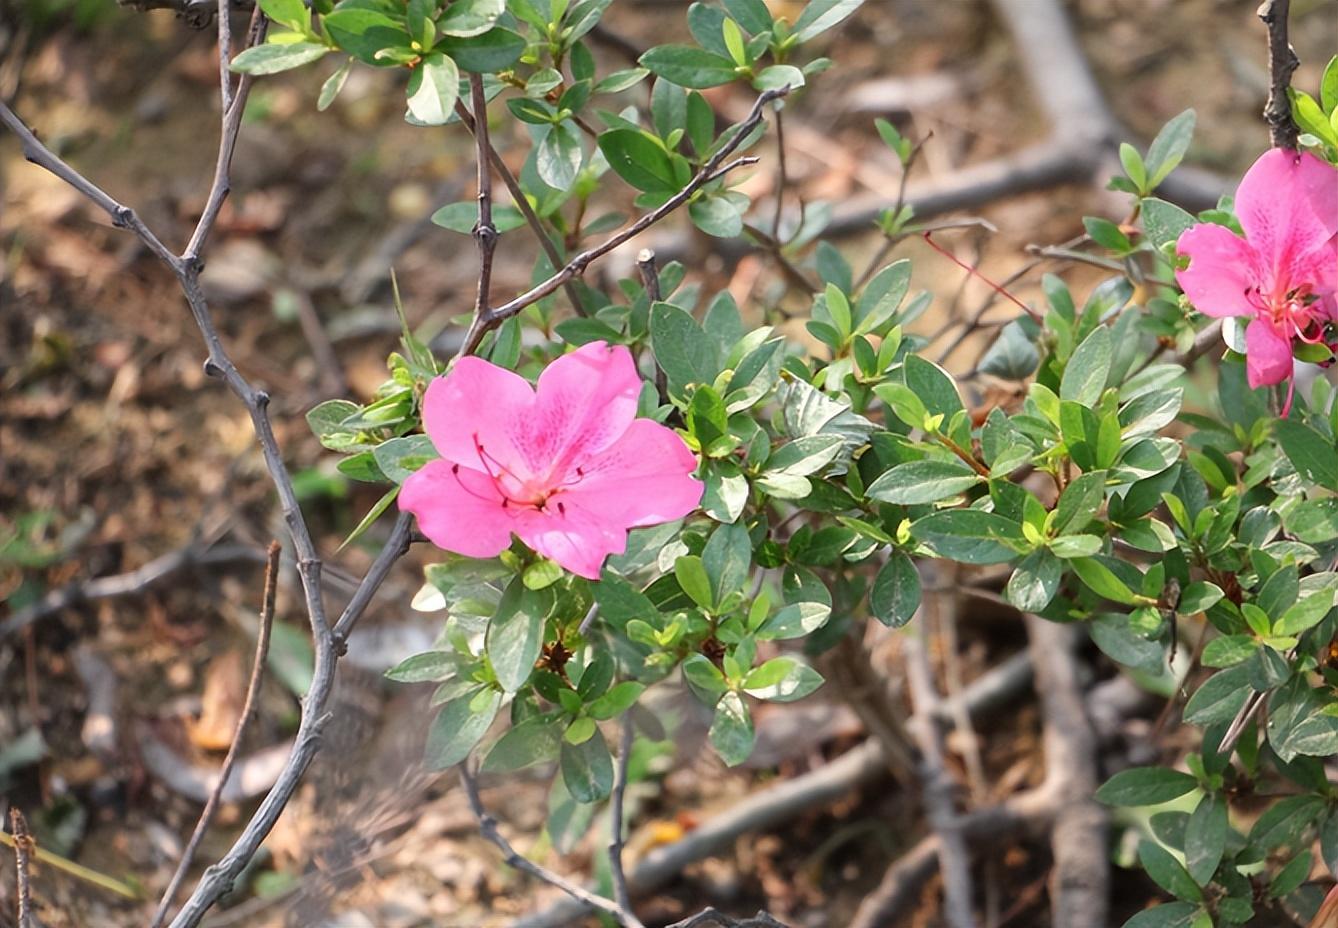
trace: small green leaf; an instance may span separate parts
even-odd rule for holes
[[[963,464],[955,461],[929,459],[904,463],[892,468],[877,478],[867,489],[866,496],[884,502],[905,505],[931,503],[957,495],[981,482],[982,477]]]
[[[1097,403],[1105,387],[1112,365],[1112,347],[1109,328],[1099,325],[1077,348],[1065,367],[1061,381],[1059,395],[1061,400],[1069,400],[1090,408]]]
[[[613,782],[613,763],[604,737],[597,733],[577,745],[564,739],[560,749],[559,764],[564,785],[576,802],[588,804],[604,799],[610,794]]]
[[[425,750],[425,765],[432,770],[445,769],[463,760],[481,739],[493,721],[501,701],[501,693],[478,689],[449,701],[442,706],[428,733]]]
[[[1122,771],[1114,775],[1096,791],[1095,798],[1110,806],[1144,806],[1161,804],[1183,796],[1198,786],[1196,779],[1188,774],[1162,767],[1139,767]]]
[[[1146,168],[1149,179],[1148,189],[1155,189],[1183,159],[1191,141],[1195,125],[1196,115],[1194,109],[1188,109],[1170,120],[1157,135],[1149,147],[1146,159]]]
[[[823,682],[822,676],[810,667],[792,658],[781,657],[770,660],[749,672],[743,682],[744,691],[759,699],[775,702],[791,702],[802,698],[817,689]]]
[[[1138,856],[1144,870],[1159,886],[1178,898],[1194,902],[1201,902],[1203,898],[1202,891],[1179,861],[1169,852],[1156,843],[1145,840],[1138,845]]]
[[[683,45],[663,45],[651,49],[642,55],[638,63],[663,78],[684,88],[703,89],[727,83],[736,78],[736,64],[727,57],[699,48]]]
[[[1189,818],[1185,834],[1185,845],[1186,869],[1198,885],[1207,886],[1222,859],[1229,827],[1227,803],[1220,797],[1215,795],[1206,795]]]
[[[434,52],[425,56],[409,77],[407,92],[407,101],[410,114],[421,123],[427,125],[443,125],[452,117],[460,83],[459,73],[455,61],[438,52]]]
[[[894,550],[889,555],[887,562],[880,568],[869,593],[869,608],[874,617],[888,627],[901,627],[911,620],[921,603],[922,592],[919,574],[912,560],[903,552]]]
[[[739,692],[729,691],[724,694],[716,705],[714,717],[709,733],[709,739],[723,761],[731,767],[740,765],[751,755],[755,739],[754,726],[749,712]]]
[[[248,48],[233,58],[229,68],[234,72],[255,75],[268,75],[296,68],[320,59],[330,50],[326,45],[310,42],[298,42],[290,44],[266,44]]]

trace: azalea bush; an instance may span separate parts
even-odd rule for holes
[[[951,371],[927,357],[919,319],[931,305],[895,245],[937,233],[900,203],[877,222],[888,247],[866,268],[823,235],[831,210],[817,203],[764,218],[739,185],[761,153],[767,126],[831,64],[809,45],[856,11],[861,0],[811,0],[791,23],[759,0],[694,3],[685,11],[693,43],[651,47],[633,67],[609,71],[586,42],[611,0],[260,0],[275,29],[231,61],[233,71],[260,76],[339,59],[313,106],[330,107],[353,67],[406,69],[406,120],[474,136],[480,157],[480,198],[444,206],[434,218],[445,235],[472,234],[483,262],[477,304],[460,307],[460,351],[439,356],[406,325],[386,380],[366,404],[331,397],[307,419],[346,477],[386,488],[353,535],[399,509],[435,549],[414,606],[445,615],[435,646],[389,671],[393,681],[434,686],[425,760],[433,768],[552,771],[546,834],[559,851],[575,847],[615,791],[617,767],[648,778],[673,734],[641,701],[660,681],[681,681],[711,714],[710,744],[728,766],[750,758],[757,703],[801,700],[824,684],[814,659],[869,620],[900,628],[922,608],[920,564],[932,559],[1008,570],[1001,595],[1016,611],[1083,628],[1102,653],[1142,687],[1182,704],[1194,747],[1157,765],[1116,771],[1098,793],[1136,837],[1136,861],[1175,900],[1137,915],[1130,926],[1240,926],[1271,906],[1312,914],[1319,903],[1314,854],[1338,877],[1338,798],[1323,765],[1338,749],[1338,401],[1314,366],[1332,362],[1338,337],[1338,57],[1315,95],[1293,93],[1300,147],[1263,151],[1234,194],[1195,216],[1156,194],[1189,149],[1194,111],[1173,119],[1144,152],[1126,143],[1111,188],[1129,198],[1120,218],[1086,217],[1082,257],[1117,271],[1084,293],[1047,274],[1039,305],[1023,304],[969,369]],[[764,250],[787,266],[786,286],[752,307],[702,287],[683,264],[642,259],[639,274],[602,289],[582,275],[596,260],[679,211],[700,233]],[[488,279],[498,245],[535,256],[530,290],[493,295]],[[489,127],[522,124],[530,147],[514,177],[489,156]],[[744,84],[757,100],[746,120],[727,125],[702,90]],[[1008,408],[976,403],[982,378],[1018,385],[1022,399]],[[881,122],[881,137],[908,170],[916,143]],[[786,339],[776,325],[800,307],[810,340]],[[609,746],[616,723],[631,733],[617,752]],[[636,214],[604,210],[621,196]]]
[[[713,714],[709,742],[729,766],[750,757],[755,703],[802,699],[823,683],[811,660],[859,623],[907,624],[922,604],[918,560],[1011,566],[1003,595],[1017,610],[1085,627],[1101,652],[1155,693],[1189,692],[1182,717],[1203,732],[1196,748],[1159,766],[1119,771],[1098,794],[1114,806],[1174,805],[1139,819],[1141,865],[1176,901],[1138,915],[1130,925],[1246,925],[1262,904],[1314,911],[1313,847],[1338,868],[1338,801],[1322,762],[1338,751],[1338,677],[1331,643],[1338,632],[1338,403],[1324,378],[1296,391],[1296,362],[1328,363],[1338,342],[1338,152],[1330,125],[1338,108],[1338,64],[1329,65],[1319,102],[1307,96],[1303,149],[1264,152],[1232,197],[1196,217],[1155,195],[1190,143],[1192,110],[1170,123],[1145,154],[1126,144],[1112,188],[1129,194],[1129,220],[1084,219],[1096,253],[1122,270],[1084,294],[1047,275],[1044,300],[1004,327],[973,372],[1023,385],[1019,408],[969,409],[962,379],[920,354],[927,340],[914,326],[931,299],[912,292],[909,260],[859,270],[823,236],[822,208],[781,226],[777,246],[817,287],[743,312],[727,292],[703,292],[676,262],[608,292],[578,282],[575,306],[549,292],[489,326],[453,361],[435,357],[409,332],[374,403],[333,400],[312,411],[310,423],[348,476],[392,486],[372,517],[396,502],[440,551],[417,605],[447,611],[438,645],[389,671],[395,681],[435,684],[427,763],[441,769],[478,756],[483,770],[553,769],[548,835],[559,848],[573,847],[615,785],[607,722],[630,716],[647,746],[666,737],[661,723],[637,706],[647,687],[678,676]],[[792,25],[755,0],[693,5],[686,14],[695,44],[651,48],[633,69],[602,73],[584,42],[608,0],[458,0],[450,5],[267,0],[265,12],[291,30],[241,55],[232,66],[259,74],[346,52],[318,102],[328,106],[351,64],[410,66],[406,119],[427,124],[457,122],[461,72],[481,74],[492,118],[525,122],[533,142],[516,188],[525,199],[493,208],[498,232],[521,247],[526,206],[566,259],[627,219],[586,209],[610,185],[628,184],[643,211],[681,194],[723,145],[753,146],[762,126],[718,128],[702,89],[734,82],[798,93],[828,62],[806,56],[804,44],[854,11],[858,2],[814,0]],[[748,198],[717,173],[686,197],[687,216],[706,234],[757,242]],[[781,300],[806,302],[813,351],[749,320],[775,317]],[[1224,320],[1210,371],[1193,371],[1179,359],[1211,319]],[[437,221],[461,233],[479,228],[473,202],[443,208]],[[1259,796],[1276,797],[1248,829],[1232,809]],[[920,231],[905,211],[880,223],[891,241]],[[908,163],[912,144],[883,123],[884,139]],[[535,281],[549,280],[557,263],[536,247]],[[1189,378],[1205,388],[1205,407],[1183,408]]]

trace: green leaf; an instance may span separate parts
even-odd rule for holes
[[[1096,791],[1095,798],[1105,804],[1115,806],[1147,806],[1161,804],[1183,796],[1198,786],[1197,780],[1189,774],[1161,767],[1139,767],[1122,771],[1114,775]]]
[[[640,190],[653,193],[676,193],[679,186],[671,157],[661,144],[642,131],[630,129],[613,129],[601,134],[598,139],[598,145],[613,171],[625,181]]]
[[[1137,604],[1139,600],[1135,593],[1116,574],[1111,568],[1095,557],[1074,558],[1070,563],[1075,572],[1085,585],[1098,595],[1111,601],[1127,605]]]
[[[394,62],[376,58],[377,52],[389,48],[409,48],[411,40],[403,26],[384,14],[364,9],[340,9],[324,15],[321,19],[321,28],[338,47],[364,63],[379,67],[390,67]]]
[[[1191,214],[1175,204],[1153,197],[1147,197],[1142,200],[1142,213],[1144,230],[1149,240],[1159,249],[1166,245],[1177,241],[1182,233],[1197,223],[1197,219]]]
[[[437,43],[436,50],[452,58],[460,70],[476,73],[492,73],[509,67],[517,61],[526,48],[526,40],[517,33],[503,27],[495,27],[480,35],[465,37],[446,36]]]
[[[567,743],[574,745],[580,745],[594,737],[598,729],[594,720],[586,716],[580,716],[573,720],[563,733],[562,740]]]
[[[230,68],[233,72],[254,75],[268,75],[296,68],[320,59],[330,50],[325,45],[311,42],[298,42],[290,44],[265,44],[246,49],[232,60]]]
[[[490,621],[486,632],[485,649],[499,683],[507,693],[517,692],[529,678],[542,649],[545,619],[547,611],[545,598],[542,593],[528,589],[520,580],[513,580],[504,592],[495,614]]]
[[[940,556],[974,564],[990,564],[1010,561],[1020,553],[1025,541],[1020,524],[999,514],[972,509],[942,511],[925,516],[911,526],[912,536],[929,543]]]
[[[652,305],[650,317],[651,346],[657,363],[665,373],[674,392],[682,395],[689,384],[711,384],[719,372],[719,362],[714,344],[689,313],[669,303],[659,302]]]
[[[799,43],[805,42],[833,27],[854,13],[862,4],[864,0],[810,0],[792,27],[793,34]]]
[[[676,559],[674,566],[674,574],[684,592],[701,608],[709,610],[714,604],[710,580],[700,557],[689,555],[683,555]]]
[[[282,621],[273,623],[270,647],[266,661],[268,669],[290,692],[299,697],[304,697],[309,689],[314,675],[314,651],[309,633],[291,624]]]
[[[1205,666],[1220,668],[1236,665],[1249,658],[1259,646],[1253,636],[1241,634],[1223,636],[1208,643],[1203,652],[1202,662]]]
[[[817,689],[823,682],[822,676],[809,666],[789,657],[778,657],[770,660],[749,672],[743,682],[743,689],[755,698],[775,702],[792,702],[800,699]]]
[[[1300,541],[1313,544],[1327,543],[1338,537],[1338,499],[1332,498],[1305,500],[1292,508],[1288,509],[1284,517],[1284,524],[1287,530]]]
[[[318,111],[324,112],[334,101],[342,89],[351,70],[352,61],[350,57],[323,83],[319,95],[317,105]]]
[[[1099,510],[1104,499],[1106,471],[1092,471],[1076,478],[1065,488],[1055,508],[1054,532],[1061,535],[1081,530],[1089,523]]]
[[[1055,597],[1063,572],[1063,562],[1048,550],[1040,549],[1029,554],[1017,565],[1005,588],[1005,596],[1010,603],[1023,612],[1037,613],[1043,610]]]
[[[1280,849],[1288,851],[1299,849],[1313,827],[1325,813],[1326,802],[1323,798],[1313,795],[1298,795],[1284,798],[1269,806],[1257,820],[1249,833],[1249,843],[1264,854],[1270,854]]]
[[[1333,444],[1313,429],[1294,419],[1281,419],[1274,423],[1275,433],[1279,443],[1298,473],[1307,480],[1334,491],[1338,491],[1338,452]]]
[[[1320,101],[1324,111],[1331,115],[1338,107],[1338,54],[1331,58],[1326,67],[1321,78],[1320,89]]]
[[[425,435],[412,435],[387,440],[373,449],[373,456],[380,471],[394,483],[401,484],[426,463],[439,457],[430,439]]]
[[[505,9],[505,0],[454,0],[447,6],[445,15],[436,23],[437,30],[444,35],[460,37],[475,36],[486,32],[492,28]]]
[[[913,617],[921,602],[922,594],[920,577],[912,560],[904,552],[893,550],[889,555],[887,562],[880,568],[869,593],[869,608],[874,617],[885,625],[892,627],[902,627]]]
[[[740,524],[722,524],[716,528],[703,550],[701,560],[710,582],[714,606],[720,606],[730,593],[743,590],[751,566],[752,548],[747,529]]]
[[[702,196],[689,204],[688,212],[693,223],[700,229],[710,235],[720,238],[735,238],[742,233],[744,226],[743,214],[731,195],[713,194]]]
[[[1316,625],[1329,613],[1333,606],[1333,591],[1321,591],[1298,601],[1285,611],[1273,624],[1272,634],[1283,636],[1296,636]]]
[[[458,665],[456,657],[453,653],[441,651],[429,651],[410,656],[385,672],[385,678],[402,683],[435,682],[446,680],[456,672]]]
[[[425,125],[444,125],[452,117],[460,83],[459,73],[455,61],[437,52],[427,54],[413,71],[409,79],[407,91],[408,110],[416,120]]]
[[[681,671],[686,681],[695,688],[716,698],[727,690],[727,684],[721,671],[708,659],[703,654],[695,653],[688,656],[681,665]]]
[[[729,767],[737,766],[745,761],[751,755],[755,739],[754,726],[749,712],[740,694],[734,691],[724,693],[716,706],[713,721],[709,731],[709,739],[721,758]]]
[[[1186,870],[1199,886],[1207,886],[1222,858],[1229,827],[1227,803],[1218,795],[1206,795],[1189,818],[1185,833]]]
[[[1238,665],[1218,672],[1204,682],[1185,704],[1184,720],[1194,725],[1205,726],[1233,719],[1249,697],[1252,691],[1248,684],[1247,669],[1245,665]]]
[[[610,794],[613,782],[613,763],[604,737],[596,732],[593,736],[577,745],[564,740],[560,748],[559,763],[564,785],[570,794],[577,802],[587,804],[596,802],[605,798]]]
[[[1169,852],[1154,842],[1145,840],[1139,843],[1138,856],[1144,870],[1159,886],[1178,898],[1200,903],[1203,899],[1202,891],[1179,861]]]
[[[1112,363],[1112,348],[1109,328],[1099,325],[1077,348],[1065,367],[1061,381],[1059,395],[1061,400],[1069,400],[1090,408],[1097,403],[1105,387]]]
[[[1289,763],[1299,756],[1331,757],[1338,754],[1338,715],[1334,714],[1335,700],[1323,697],[1308,682],[1303,674],[1298,674],[1269,696],[1266,728],[1270,745],[1282,760]]]
[[[1157,135],[1149,147],[1145,162],[1149,180],[1149,189],[1155,189],[1182,160],[1192,138],[1195,125],[1196,115],[1194,109],[1188,109],[1170,120]]]
[[[805,82],[804,74],[800,69],[790,65],[773,65],[763,69],[753,80],[753,88],[759,91],[764,91],[788,87],[794,89],[804,86]]]
[[[755,35],[771,32],[773,20],[764,0],[724,0],[724,5],[727,12],[737,23],[750,33]]]
[[[396,499],[400,490],[400,486],[395,486],[385,493],[372,507],[359,523],[340,545],[341,550],[358,538],[379,519]]]
[[[1040,353],[1036,345],[1018,322],[1014,321],[1002,327],[998,337],[988,349],[978,365],[979,371],[1007,380],[1020,381],[1031,375],[1039,367]]]
[[[645,685],[635,681],[624,681],[617,684],[587,705],[586,710],[593,719],[604,720],[613,718],[630,708],[637,700],[645,689]]]
[[[703,89],[727,83],[736,78],[736,64],[727,57],[692,46],[680,45],[666,45],[653,48],[642,55],[638,63],[664,79],[685,88]]]
[[[783,606],[758,629],[755,636],[760,640],[774,640],[795,638],[810,634],[825,625],[831,614],[831,607],[829,603],[814,601],[800,601]]]
[[[442,706],[428,733],[425,750],[425,766],[432,770],[442,770],[462,761],[482,738],[493,721],[501,702],[501,694],[495,691],[478,689],[449,701]]]
[[[572,186],[581,167],[584,157],[580,132],[573,122],[564,120],[551,126],[538,143],[535,156],[535,167],[542,181],[557,190],[564,190]]]
[[[1115,613],[1100,613],[1090,623],[1090,633],[1094,642],[1103,653],[1120,664],[1150,673],[1157,673],[1163,668],[1165,660],[1165,647],[1158,641],[1150,640],[1142,635],[1134,628],[1130,615]]]
[[[1125,922],[1122,928],[1199,928],[1194,923],[1202,911],[1200,907],[1192,903],[1184,902],[1176,902],[1159,905],[1139,912]]]
[[[929,503],[955,496],[981,482],[981,477],[963,464],[954,461],[938,460],[918,460],[897,465],[878,477],[866,490],[866,496],[885,502],[905,505]]]
[[[511,727],[490,749],[481,768],[483,772],[509,772],[521,770],[542,763],[549,763],[558,757],[561,743],[555,719],[549,716],[532,716]]]

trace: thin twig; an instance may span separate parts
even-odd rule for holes
[[[663,296],[656,261],[655,252],[650,248],[641,249],[636,258],[636,267],[644,287],[648,303],[652,306],[662,300]],[[661,366],[655,364],[655,384],[660,403],[664,405],[670,403],[667,375]]]
[[[940,711],[941,700],[936,688],[924,642],[922,625],[910,631],[903,640],[907,677],[914,705],[914,715],[910,724],[920,748],[919,769],[922,792],[930,825],[939,840],[937,852],[944,887],[946,923],[953,928],[974,928],[970,861],[954,801],[954,782],[945,767],[943,735],[934,716]],[[931,589],[925,592],[926,611],[933,608],[939,595]]]
[[[206,803],[174,873],[150,923],[150,928],[159,928],[166,917],[179,888],[189,869],[199,846],[209,828],[221,802],[221,797],[241,749],[245,734],[255,710],[255,706],[262,680],[274,617],[282,545],[276,540],[270,543],[267,553],[267,560],[255,653],[250,678],[244,700],[231,743],[221,766],[217,782]]]
[[[736,127],[734,136],[714,154],[682,189],[655,209],[645,214],[627,228],[611,236],[603,242],[581,252],[546,280],[506,303],[475,317],[464,339],[459,356],[471,353],[487,333],[511,316],[554,292],[565,283],[583,274],[589,264],[645,231],[682,206],[702,187],[737,167],[756,162],[756,158],[742,158],[726,164],[726,160],[762,121],[766,105],[786,94],[789,88],[777,88],[763,93],[758,97],[748,117]]]
[[[665,928],[706,928],[706,926],[717,926],[717,928],[789,928],[784,924],[762,910],[753,917],[737,918],[726,915],[711,906],[699,913],[671,924]]]
[[[471,72],[469,78],[471,101],[474,118],[473,129],[477,150],[477,191],[478,217],[473,233],[479,251],[480,261],[475,308],[476,317],[485,313],[489,305],[493,262],[497,239],[497,232],[492,215],[492,178],[489,163],[490,146],[486,105],[486,98],[481,74]]]
[[[608,853],[615,902],[626,912],[633,913],[623,862],[624,830],[624,807],[630,759],[634,740],[634,727],[630,713],[624,717],[621,729],[620,744],[610,801],[610,838]]]
[[[774,121],[776,136],[778,163],[775,202],[770,235],[772,239],[779,240],[784,204],[784,196],[788,181],[783,117],[784,113],[782,108],[777,108]]]
[[[1268,29],[1270,88],[1268,100],[1263,114],[1269,126],[1271,147],[1292,150],[1297,148],[1299,130],[1293,118],[1288,92],[1292,75],[1299,65],[1299,61],[1288,39],[1288,25],[1290,0],[1263,0],[1256,13]]]
[[[526,873],[541,881],[559,889],[572,898],[611,917],[624,928],[645,928],[636,916],[615,902],[593,893],[521,855],[500,832],[496,820],[483,806],[475,774],[467,760],[459,765],[461,779],[469,804],[477,819],[482,836],[501,850],[508,866]]]
[[[561,255],[526,196],[519,183],[495,147],[488,142],[488,159],[507,188],[514,205],[518,208],[553,268],[558,268],[562,263]],[[570,281],[562,286],[577,315],[586,317],[589,313],[579,292]],[[473,115],[457,100],[456,114],[470,131],[474,131]]]
[[[10,819],[15,857],[17,898],[16,928],[31,928],[32,924],[30,879],[30,856],[34,848],[34,841],[29,832],[25,818],[16,805],[10,808]]]

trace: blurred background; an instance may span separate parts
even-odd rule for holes
[[[179,857],[238,718],[253,647],[265,544],[286,534],[243,407],[202,372],[203,351],[175,281],[140,245],[54,177],[25,163],[13,137],[0,132],[0,803],[23,807],[42,846],[156,901]],[[325,398],[369,398],[398,337],[387,272],[393,265],[410,322],[448,351],[473,296],[477,256],[468,238],[427,221],[437,207],[473,196],[472,145],[463,131],[406,126],[399,74],[356,69],[330,111],[316,112],[316,95],[333,62],[258,81],[249,101],[227,201],[211,242],[204,279],[224,338],[244,374],[270,389],[274,425],[326,562],[330,602],[343,603],[389,526],[335,553],[381,490],[345,480],[309,432],[301,414]],[[830,203],[856,268],[881,246],[871,215],[897,200],[901,168],[872,126],[882,116],[923,147],[908,186],[910,201],[991,222],[941,233],[939,241],[994,280],[1007,278],[1082,232],[1082,214],[1124,218],[1128,201],[1102,188],[1111,168],[1055,166],[1031,180],[1013,154],[1072,146],[1082,124],[1051,125],[1067,82],[1036,92],[1065,50],[1019,38],[1006,12],[1052,7],[1051,0],[872,0],[823,41],[836,64],[787,105],[788,172],[809,210]],[[431,643],[440,619],[409,607],[432,553],[416,549],[392,574],[343,662],[326,747],[258,858],[210,925],[499,926],[552,896],[505,869],[481,838],[453,774],[427,775],[418,766],[427,720],[425,688],[384,684],[381,671]],[[170,246],[181,247],[202,207],[217,147],[217,61],[212,28],[194,29],[168,11],[127,11],[106,0],[0,0],[0,93],[49,146],[139,214]],[[1183,198],[1197,209],[1210,204],[1265,148],[1266,45],[1253,0],[1069,0],[1064,7],[1109,112],[1139,148],[1185,107],[1199,112]],[[689,866],[643,907],[649,925],[713,904],[774,915],[811,928],[843,925],[916,831],[916,798],[877,780]],[[687,703],[666,702],[678,744],[649,754],[633,797],[632,857],[679,838],[768,783],[814,769],[860,740],[862,722],[819,697],[759,714],[759,749],[747,768],[728,772],[699,745],[706,730]],[[206,864],[225,850],[288,752],[312,658],[294,572],[286,570],[259,716],[244,745],[243,770],[197,860]],[[765,255],[727,249],[675,219],[590,272],[616,281],[643,244],[682,261],[708,294],[728,287],[755,321],[775,308],[777,271]],[[912,239],[895,252],[915,259],[914,288],[934,291],[936,307],[917,323],[935,357],[955,341],[954,323],[985,304],[986,320],[1015,315],[980,283]],[[33,888],[40,922],[51,927],[143,925],[152,906],[43,864]],[[626,67],[633,50],[687,35],[683,1],[615,0],[593,48],[604,70]],[[989,782],[1003,792],[1041,777],[1038,710],[1024,701],[992,724],[981,748]],[[1338,42],[1338,2],[1293,0],[1292,38],[1302,62],[1293,84],[1312,91]],[[1026,646],[1021,626],[982,609],[963,615],[959,659],[968,678]],[[1020,889],[1045,878],[1045,844],[1021,841],[1000,855],[1010,925],[1044,925],[1043,897]],[[484,796],[517,835],[537,835],[545,817],[546,784],[524,774]],[[501,249],[493,293],[515,292],[529,281],[531,242],[513,236]],[[1158,893],[1143,876],[1117,870],[1118,915],[1128,915]],[[1063,275],[1080,298],[1108,272],[1083,261],[1055,260],[1039,268]],[[774,180],[774,144],[742,187],[765,208]],[[743,86],[711,92],[721,114],[737,120],[752,102]],[[975,335],[946,355],[948,367],[969,372],[989,337]],[[586,874],[595,841],[549,863]],[[509,124],[493,140],[517,166],[526,149]],[[0,926],[13,914],[12,867],[0,879]],[[903,922],[934,924],[933,892]],[[869,642],[894,678],[896,642]],[[1024,301],[1038,297],[1038,270],[1011,288]],[[969,196],[983,164],[996,187]],[[801,4],[768,0],[792,19]]]

